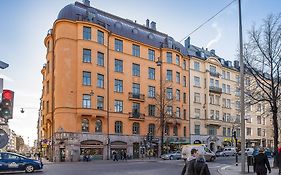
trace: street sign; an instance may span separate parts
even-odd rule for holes
[[[4,148],[7,144],[9,139],[7,133],[2,129],[0,129],[0,149]]]

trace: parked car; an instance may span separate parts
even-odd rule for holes
[[[228,147],[224,148],[222,152],[219,153],[220,156],[235,156],[236,154],[237,153],[235,148],[233,147]]]
[[[220,157],[221,156],[221,152],[224,150],[217,150],[215,154],[217,156],[215,157]]]
[[[165,160],[172,160],[176,159],[177,160],[181,159],[182,156],[180,151],[175,151],[177,152],[173,152],[166,154],[162,155],[161,158]]]
[[[273,153],[269,148],[265,148],[265,152],[264,152],[266,156],[267,154],[267,157],[273,157]],[[254,150],[253,155],[254,156],[258,155],[259,153],[259,148],[258,148]]]
[[[7,171],[24,171],[28,173],[31,173],[35,171],[36,170],[41,170],[43,167],[43,165],[41,161],[30,159],[26,157],[15,153],[5,152],[1,152],[0,155],[0,172]]]
[[[253,155],[254,151],[254,148],[246,148],[245,151],[245,155],[248,156]]]
[[[191,149],[197,149],[199,154],[203,155],[207,162],[208,161],[213,161],[217,158],[216,157],[215,153],[211,151],[208,147],[205,146],[207,145],[201,144],[192,144],[190,145],[184,145],[182,148],[182,157],[183,159],[187,159],[190,155],[191,157]]]

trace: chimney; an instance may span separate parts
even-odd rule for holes
[[[90,0],[83,0],[83,4],[87,6],[90,6]]]
[[[234,62],[234,68],[239,69],[240,65],[239,66],[239,62],[240,61],[236,60]]]
[[[185,41],[185,47],[188,48],[190,47],[190,37],[188,37]]]
[[[215,55],[215,50],[213,49],[211,49],[210,52],[212,55]]]
[[[156,22],[152,21],[151,20],[150,27],[151,29],[156,31]]]
[[[149,19],[147,19],[146,22],[146,27],[149,28]]]

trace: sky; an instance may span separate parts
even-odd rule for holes
[[[18,135],[22,135],[26,143],[33,145],[33,141],[37,138],[37,124],[41,93],[42,91],[42,79],[41,70],[46,60],[46,49],[43,42],[48,30],[52,28],[53,24],[56,19],[59,12],[64,6],[75,2],[75,0],[1,0],[0,9],[1,22],[0,23],[0,60],[9,64],[8,68],[0,70],[0,77],[4,79],[4,89],[9,89],[15,91],[13,118],[9,121],[9,125]],[[135,20],[140,24],[145,24],[146,19],[150,19],[150,21],[155,21],[157,30],[167,34],[172,37],[177,41],[181,41],[184,38],[196,28],[232,1],[233,0],[178,0],[174,1],[168,0],[141,0],[141,4],[139,0],[91,0],[91,6],[126,19]],[[201,47],[208,48],[208,50],[215,49],[217,55],[227,60],[236,60],[239,46],[238,35],[238,1],[236,1],[217,16],[191,35],[191,44]],[[248,31],[252,28],[253,25],[260,26],[267,15],[280,13],[281,0],[242,0],[243,39],[247,40]],[[21,107],[26,112],[20,113]]]

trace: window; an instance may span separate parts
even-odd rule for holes
[[[211,65],[210,66],[210,72],[215,73],[216,73],[216,67]]]
[[[99,44],[104,44],[104,33],[102,31],[98,30],[97,35],[97,40]]]
[[[200,63],[198,62],[194,62],[194,68],[196,71],[200,71]]]
[[[180,60],[179,55],[176,55],[176,64],[179,65],[180,65]]]
[[[48,114],[49,111],[49,101],[46,102],[46,108]]]
[[[178,128],[179,127],[175,126],[173,128],[173,136],[178,136]]]
[[[210,110],[210,119],[214,120],[214,114],[215,116],[214,111],[214,110]]]
[[[82,108],[91,108],[91,96],[87,94],[83,94],[83,97]]]
[[[215,117],[216,120],[219,120],[219,112],[220,111],[216,110]]]
[[[219,88],[219,80],[215,80],[215,87]]]
[[[223,136],[226,136],[226,129],[227,128],[223,127]]]
[[[168,100],[174,99],[173,98],[173,89],[171,88],[167,88],[166,91],[166,96]]]
[[[209,98],[210,96],[210,104],[214,104],[214,95],[210,95]]]
[[[214,87],[214,79],[212,78],[210,78],[210,86],[213,87]]]
[[[224,73],[226,73],[223,69],[222,71],[222,78],[225,79],[226,78],[226,74]]]
[[[183,110],[183,115],[184,115],[183,119],[186,120],[186,109]]]
[[[132,55],[138,57],[140,57],[140,46],[133,44],[132,47]]]
[[[196,135],[200,135],[200,125],[195,125],[195,132],[194,130],[195,134]]]
[[[115,100],[114,103],[114,111],[117,112],[122,113],[123,111],[123,101],[119,100]]]
[[[177,118],[181,118],[180,109],[178,106],[176,109],[176,116]]]
[[[248,123],[251,123],[252,121],[252,117],[250,116],[249,115],[246,119],[247,124]]]
[[[134,122],[132,128],[132,133],[135,134],[140,134],[140,124],[136,122]]]
[[[180,101],[180,90],[177,89],[176,92],[176,100],[179,101]]]
[[[102,132],[102,121],[99,119],[98,119],[95,124],[95,132]]]
[[[230,85],[227,85],[226,92],[227,93],[231,94],[230,93],[231,89],[230,91]]]
[[[180,73],[178,72],[176,72],[176,83],[180,84]]]
[[[133,63],[132,68],[132,75],[135,76],[140,76],[140,65],[138,64]]]
[[[47,95],[49,92],[50,87],[49,84],[50,84],[48,80],[47,82],[47,86],[46,91],[47,89]]]
[[[241,130],[242,129],[238,128],[236,130],[236,135],[237,137],[241,137]]]
[[[102,88],[104,87],[104,75],[101,74],[97,74],[97,87]]]
[[[247,136],[251,136],[251,128],[248,128],[247,126],[246,131]]]
[[[261,116],[257,116],[257,124],[261,124]]]
[[[166,80],[168,81],[172,81],[172,70],[167,70],[166,73]]]
[[[194,102],[199,103],[200,103],[200,93],[194,93]]]
[[[155,87],[153,86],[149,86],[148,95],[149,98],[155,98]]]
[[[200,77],[198,77],[194,76],[194,86],[200,87]]]
[[[82,127],[81,125],[82,129],[82,132],[89,132],[89,120],[85,118],[82,120]]]
[[[123,123],[120,121],[116,121],[115,124],[115,133],[118,134],[122,134],[123,130]]]
[[[195,113],[195,118],[198,119],[200,119],[200,109],[196,108],[195,107],[195,111],[194,115]]]
[[[123,92],[123,81],[118,79],[115,79],[114,84],[114,91],[117,92],[121,92],[119,93]]]
[[[222,84],[222,92],[225,93],[226,93],[226,84]]]
[[[183,60],[183,65],[182,66],[185,71],[186,69],[186,60]]]
[[[154,105],[150,105],[149,104],[148,109],[149,116],[155,116],[155,112],[156,106]]]
[[[183,76],[183,87],[186,87],[187,86],[186,81],[186,76]]]
[[[97,109],[101,109],[100,110],[104,109],[104,97],[102,96],[97,96]]]
[[[154,80],[155,78],[155,69],[150,67],[149,66],[148,71],[149,77],[148,75],[149,79],[150,79]]]
[[[226,79],[230,80],[230,72],[227,72],[226,77]]]
[[[231,128],[227,128],[227,136],[231,136]]]
[[[257,104],[257,111],[260,112],[262,111],[262,105],[261,104]]]
[[[183,102],[186,103],[186,93],[183,93]]]
[[[115,39],[115,51],[119,52],[123,52],[123,41],[118,39]]]
[[[166,55],[166,62],[168,63],[172,63],[172,53],[171,52],[167,52]]]
[[[262,131],[262,136],[265,137],[266,135],[266,130],[264,128]]]
[[[215,103],[216,105],[220,105],[220,96],[216,95],[215,98]]]
[[[226,99],[226,108],[231,108],[231,103],[230,99]]]
[[[133,95],[135,95],[139,96],[140,94],[140,84],[134,83],[133,83],[132,87],[132,91]]]
[[[149,124],[148,131],[148,133],[152,134],[154,137],[155,133],[155,124],[151,124],[153,123]]]
[[[166,111],[167,115],[168,115],[172,116],[173,112],[173,110],[172,106],[167,106]]]
[[[89,72],[83,71],[83,85],[85,85],[90,86],[91,84],[91,72]]]
[[[123,72],[123,60],[121,60],[115,59],[115,72]]]
[[[165,135],[168,136],[170,135],[169,130],[169,126],[167,124],[165,127]]]
[[[184,137],[186,137],[186,126],[184,126],[183,131]]]
[[[140,103],[133,103],[132,106],[132,113],[133,117],[140,117]]]
[[[262,120],[262,124],[265,125],[265,121],[266,123],[265,118],[266,117],[263,117]]]
[[[86,63],[91,63],[91,50],[89,49],[83,49],[83,62]]]
[[[261,130],[262,132],[261,128],[257,128],[257,135],[260,136],[261,136]]]
[[[89,27],[85,27],[84,25],[83,30],[83,39],[86,40],[91,40],[91,28]]]
[[[155,51],[150,49],[148,49],[148,56],[149,60],[154,61],[155,61]]]
[[[104,66],[104,53],[98,52],[97,55],[97,65],[100,66]]]
[[[217,130],[216,127],[210,126],[208,128],[208,135],[216,135],[217,134]]]

